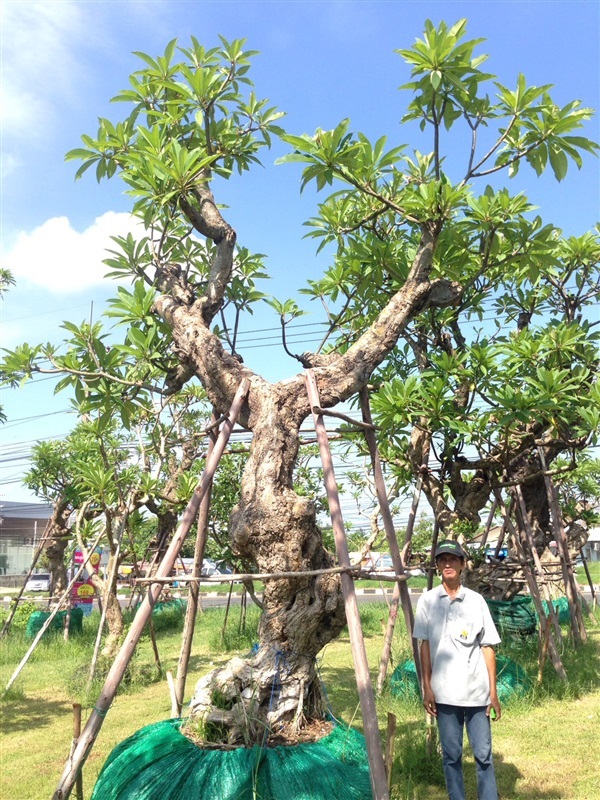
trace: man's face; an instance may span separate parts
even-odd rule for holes
[[[453,554],[443,553],[436,558],[436,564],[439,572],[443,579],[448,580],[454,580],[459,577],[463,567],[463,560],[459,557]]]

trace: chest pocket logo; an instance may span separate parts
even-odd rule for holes
[[[454,623],[452,633],[453,638],[461,644],[466,645],[472,645],[476,637],[475,626],[473,622],[458,621]]]

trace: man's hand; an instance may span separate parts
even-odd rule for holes
[[[423,695],[423,704],[425,709],[427,713],[433,716],[437,716],[437,709],[434,695],[430,688],[424,688]]]
[[[431,689],[430,683],[432,670],[431,661],[429,641],[423,640],[420,647],[421,662],[423,677],[423,704],[428,714],[437,716],[437,709],[434,695]]]
[[[492,721],[498,721],[501,717],[501,708],[499,700],[497,695],[492,695],[490,704],[487,707],[486,713],[489,718],[491,716]],[[491,714],[492,708],[495,714]]]
[[[496,657],[493,647],[485,645],[482,648],[482,652],[486,665],[488,673],[490,686],[490,704],[487,706],[486,713],[494,721],[501,719],[501,709],[497,693],[496,664]],[[495,715],[490,715],[493,708]]]

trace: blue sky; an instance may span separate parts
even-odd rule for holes
[[[408,69],[394,49],[408,47],[421,34],[425,18],[451,23],[466,16],[470,38],[486,38],[479,51],[491,54],[485,68],[511,87],[520,71],[534,84],[554,83],[553,96],[560,105],[577,98],[587,106],[600,107],[599,4],[596,0],[463,2],[362,2],[358,0],[327,2],[165,2],[4,0],[2,7],[2,261],[13,270],[18,283],[1,303],[3,347],[12,347],[21,342],[61,341],[60,322],[96,317],[115,286],[103,280],[102,253],[110,235],[128,230],[128,201],[118,180],[98,186],[91,175],[74,183],[75,165],[64,162],[64,152],[79,145],[80,133],[94,133],[97,115],[115,116],[121,109],[107,101],[127,84],[127,77],[138,65],[135,49],[157,55],[174,36],[185,46],[192,34],[208,47],[218,44],[218,33],[229,39],[247,37],[249,48],[259,50],[252,73],[258,96],[267,97],[287,114],[283,124],[292,133],[332,127],[347,116],[355,129],[375,138],[386,133],[390,144],[407,143],[425,152],[429,144],[398,124],[409,97],[396,89],[408,79]],[[310,190],[299,196],[299,170],[294,166],[274,166],[273,160],[285,150],[280,144],[263,157],[264,168],[222,184],[216,198],[229,206],[228,218],[238,232],[238,242],[266,255],[273,280],[264,288],[284,300],[323,269],[328,254],[317,258],[311,241],[303,241],[303,222],[314,212],[316,197]],[[10,420],[1,430],[4,486],[0,499],[30,499],[15,482],[27,463],[27,447],[39,437],[65,435],[73,424],[66,395],[53,396],[51,380],[3,393],[2,402]],[[588,156],[580,173],[574,167],[561,185],[545,174],[540,180],[522,169],[517,182],[547,219],[571,234],[583,233],[599,220],[599,160]],[[246,324],[253,346],[244,353],[247,363],[272,380],[298,372],[298,365],[273,346],[257,346],[276,332],[250,333],[276,326],[277,320],[265,310]],[[597,118],[584,132],[593,139],[600,140]],[[300,330],[307,339],[297,349],[309,349],[308,329]],[[320,319],[317,314],[299,320],[309,324]]]

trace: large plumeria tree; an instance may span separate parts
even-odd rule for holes
[[[77,175],[94,168],[98,179],[122,177],[145,232],[139,239],[121,239],[110,260],[112,273],[152,292],[152,308],[130,320],[138,343],[148,342],[148,359],[164,370],[163,392],[174,393],[198,378],[215,410],[226,411],[241,381],[251,384],[239,422],[254,435],[229,528],[232,550],[263,573],[294,572],[296,577],[266,582],[258,652],[213,671],[197,688],[192,707],[205,716],[215,711],[223,723],[212,733],[228,742],[247,741],[242,722],[252,718],[254,730],[293,719],[300,707],[307,718],[323,715],[314,657],[343,629],[345,618],[339,578],[331,574],[304,577],[302,572],[331,568],[334,559],[324,546],[313,501],[294,490],[294,471],[300,444],[300,427],[311,411],[303,375],[271,384],[244,365],[235,350],[235,324],[225,328],[221,314],[226,305],[242,311],[259,296],[245,278],[262,269],[260,258],[238,247],[232,222],[214,195],[215,179],[249,171],[273,136],[281,136],[293,150],[283,161],[303,164],[303,185],[314,180],[319,191],[335,184],[337,190],[321,205],[314,231],[324,244],[337,243],[337,259],[322,283],[309,289],[331,304],[331,331],[361,309],[352,305],[359,297],[369,325],[347,326],[337,345],[298,357],[305,368],[313,368],[324,409],[349,399],[366,386],[374,372],[397,354],[397,344],[413,320],[427,321],[430,308],[458,308],[473,284],[482,278],[494,287],[510,255],[510,263],[533,262],[552,243],[553,231],[528,215],[527,200],[483,186],[479,196],[475,187],[487,174],[515,174],[522,163],[542,172],[548,163],[561,180],[570,160],[581,165],[581,151],[594,149],[587,139],[574,135],[592,113],[575,102],[561,109],[552,102],[547,88],[528,87],[522,76],[514,90],[500,85],[479,69],[486,57],[473,54],[480,40],[467,40],[465,20],[452,27],[427,23],[424,38],[399,54],[412,65],[414,79],[407,87],[412,96],[406,117],[434,130],[434,149],[425,155],[352,133],[348,120],[313,135],[291,136],[278,127],[282,114],[255,95],[248,75],[253,54],[239,40],[207,50],[194,39],[186,49],[172,41],[157,59],[139,53],[142,65],[116,99],[133,109],[117,123],[102,118],[96,136],[83,136],[83,146],[67,156],[83,161]],[[442,131],[454,129],[459,119],[467,123],[469,157],[462,177],[453,181],[443,168]],[[507,207],[493,227],[477,210],[486,202]],[[285,322],[298,313],[295,302],[274,303]],[[471,253],[482,248],[485,257],[475,260]]]

